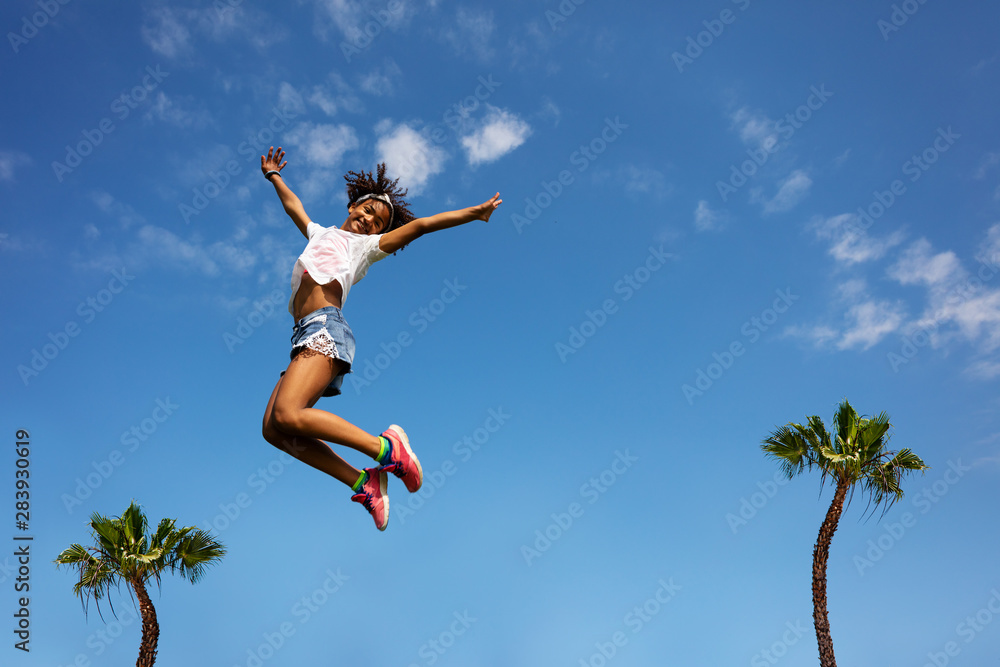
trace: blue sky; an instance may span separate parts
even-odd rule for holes
[[[906,497],[878,522],[855,500],[834,539],[829,569],[830,619],[841,664],[984,664],[1000,650],[1000,539],[993,528],[1000,457],[1000,138],[995,119],[1000,77],[996,6],[966,1],[806,3],[747,0],[688,3],[510,2],[303,0],[283,4],[16,2],[0,9],[5,38],[0,77],[9,98],[0,135],[0,270],[3,274],[3,422],[8,520],[0,572],[4,665],[130,664],[140,635],[127,597],[114,599],[121,621],[83,613],[71,592],[73,576],[50,562],[67,544],[86,540],[89,513],[119,514],[134,497],[150,515],[214,529],[230,553],[197,587],[168,577],[156,601],[162,664],[237,665],[815,665],[810,584],[811,547],[832,495],[814,474],[783,483],[757,446],[775,426],[816,413],[828,422],[845,396],[861,413],[890,413],[894,447],[911,447],[932,469],[905,482]],[[288,151],[285,179],[320,225],[341,225],[346,213],[341,175],[385,162],[410,190],[417,215],[477,204],[499,190],[505,202],[490,221],[431,235],[374,267],[344,306],[359,347],[343,396],[319,403],[371,432],[404,425],[428,475],[419,497],[392,483],[390,527],[380,534],[343,486],[272,448],[259,436],[262,411],[288,355],[290,271],[304,242],[259,171],[259,154],[273,143]],[[31,653],[13,649],[15,433],[31,432]]]

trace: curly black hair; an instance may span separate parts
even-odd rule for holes
[[[412,221],[415,217],[409,209],[409,202],[405,200],[408,190],[398,186],[398,178],[390,180],[385,175],[386,163],[378,163],[375,173],[350,171],[344,176],[349,203],[349,207],[361,197],[368,194],[387,195],[393,204],[393,212],[387,232],[397,228]]]

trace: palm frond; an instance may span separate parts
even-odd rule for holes
[[[219,561],[225,554],[225,547],[209,533],[192,527],[177,529],[175,519],[162,519],[154,531],[149,534],[147,518],[138,504],[133,500],[122,516],[110,518],[96,512],[91,515],[90,526],[95,545],[88,547],[73,543],[56,557],[56,564],[73,567],[79,576],[72,589],[81,599],[86,614],[91,600],[95,601],[100,613],[100,602],[125,581],[131,597],[133,584],[154,581],[159,587],[163,571],[176,572],[194,583],[202,577],[207,566]]]
[[[147,519],[138,504],[133,500],[120,518],[122,532],[129,545],[134,546],[137,550],[141,550],[141,548],[146,539]]]
[[[930,468],[923,461],[908,448],[903,448],[888,462],[884,465],[900,470],[911,471],[920,471],[922,472]]]
[[[790,424],[776,429],[768,438],[763,441],[761,448],[767,456],[777,459],[783,473],[790,479],[811,465],[812,460],[809,442],[801,433],[797,424]]]
[[[68,565],[87,564],[95,558],[86,548],[79,544],[74,543],[58,555],[54,561],[59,565]]]
[[[225,547],[207,532],[202,530],[193,529],[180,540],[174,552],[175,557],[172,563],[179,573],[193,583],[197,583],[204,574],[208,566],[220,561],[226,553]]]
[[[832,434],[827,432],[822,420],[816,416],[808,417],[808,426],[791,423],[773,432],[762,447],[766,454],[777,459],[784,473],[790,477],[806,468],[818,467],[821,474],[820,494],[828,480],[834,480],[837,485],[846,485],[850,493],[845,499],[845,509],[854,498],[855,490],[859,489],[868,502],[863,516],[881,509],[883,514],[903,495],[902,478],[908,472],[925,470],[927,465],[908,448],[892,453],[887,448],[890,437],[891,424],[889,416],[884,412],[871,417],[860,416],[845,398],[838,406],[834,414]]]
[[[843,453],[847,450],[853,449],[855,445],[859,419],[858,414],[846,399],[839,406],[834,417],[834,429],[836,436],[834,443],[834,447],[838,452]]]

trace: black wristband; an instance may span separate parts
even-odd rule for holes
[[[271,175],[276,174],[280,176],[280,172],[276,170],[272,170],[267,172],[264,174],[265,179],[269,180],[270,182],[271,178]]]

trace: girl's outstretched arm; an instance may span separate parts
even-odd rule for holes
[[[467,223],[476,220],[488,221],[493,212],[503,202],[498,192],[492,198],[480,205],[458,210],[445,212],[424,218],[417,218],[402,226],[383,235],[379,243],[380,250],[387,253],[394,252],[425,234]]]
[[[300,200],[288,187],[283,181],[280,171],[287,165],[287,161],[281,162],[285,154],[280,146],[275,153],[272,145],[266,157],[261,155],[261,169],[265,175],[272,170],[280,173],[270,175],[269,179],[273,184],[286,213],[290,216],[304,236],[308,237],[306,230],[310,220]]]

